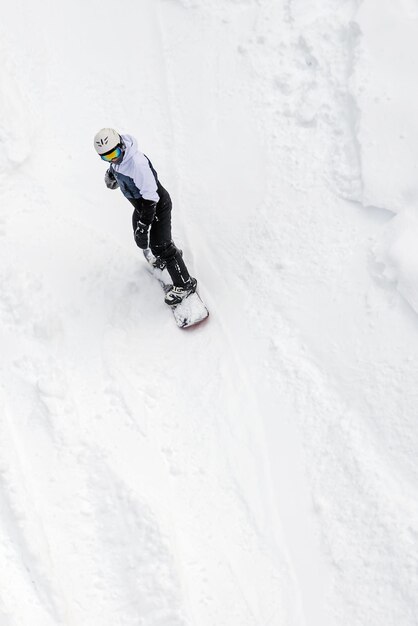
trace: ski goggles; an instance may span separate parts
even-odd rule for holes
[[[121,157],[122,153],[122,149],[120,145],[117,146],[111,151],[107,153],[100,155],[102,160],[109,162],[110,162]]]

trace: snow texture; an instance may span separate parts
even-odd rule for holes
[[[415,626],[418,622],[418,438],[417,413],[418,295],[417,138],[415,60],[418,7],[412,0],[228,0],[127,0],[120,6],[105,0],[31,3],[17,0],[3,5],[0,26],[0,554],[0,625],[14,626]],[[107,125],[136,136],[172,196],[174,233],[211,313],[210,321],[191,333],[179,332],[131,234],[129,202],[103,185],[104,165],[93,151],[93,134]]]

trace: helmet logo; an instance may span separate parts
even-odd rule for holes
[[[100,139],[100,141],[96,141],[97,145],[106,145],[108,142],[108,137],[103,138],[105,139]]]

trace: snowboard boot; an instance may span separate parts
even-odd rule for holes
[[[153,254],[149,248],[143,250],[143,252],[144,256],[149,264],[155,269],[164,270],[166,267],[166,261],[162,258]]]
[[[189,281],[185,283],[184,287],[175,286],[173,285],[166,294],[165,299],[165,303],[171,306],[176,306],[182,302],[183,300],[196,291],[197,283],[197,279],[190,277]]]
[[[166,268],[166,264],[167,264],[165,260],[158,256],[157,256],[152,264],[152,267],[153,265],[154,269],[158,269],[162,271]]]
[[[144,255],[149,264],[154,268],[162,271],[166,268],[167,264],[167,260],[161,256],[152,253],[150,249],[146,249],[142,251]],[[178,251],[183,258],[183,251],[179,249]]]

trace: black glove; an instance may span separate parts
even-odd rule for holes
[[[110,189],[116,189],[120,186],[119,185],[114,175],[109,168],[108,170],[106,170],[105,176],[104,178],[106,186]]]
[[[142,249],[147,249],[149,246],[149,226],[142,223],[138,221],[136,228],[134,232],[135,241],[138,247]]]

